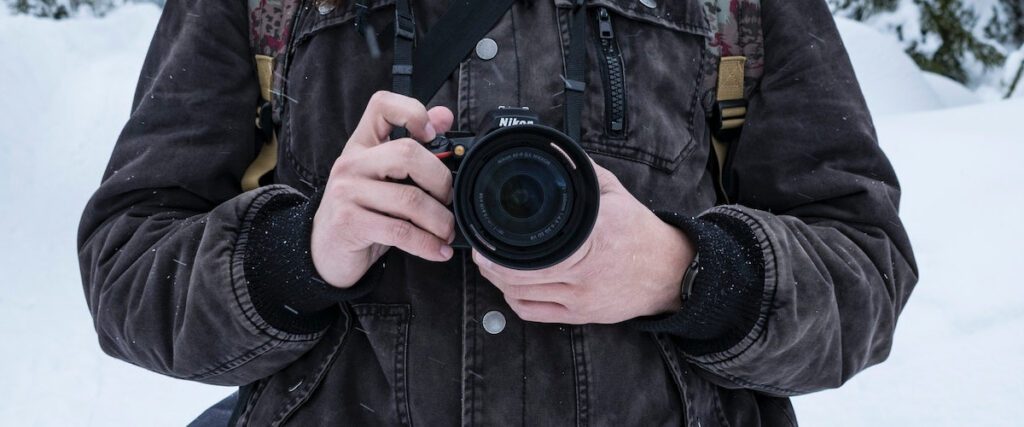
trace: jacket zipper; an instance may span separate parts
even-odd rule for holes
[[[597,18],[599,36],[598,43],[599,59],[605,94],[605,125],[607,134],[611,137],[620,138],[626,136],[627,122],[626,116],[627,102],[625,88],[623,61],[613,28],[610,14],[606,8],[602,7],[598,9]]]

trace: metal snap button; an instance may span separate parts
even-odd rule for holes
[[[640,0],[640,3],[645,6],[652,9],[657,7],[657,1],[655,0]]]
[[[493,335],[502,332],[506,325],[506,320],[503,314],[497,311],[489,311],[484,316],[482,322],[485,331]]]
[[[318,5],[318,12],[322,15],[328,14],[334,10],[336,6],[335,6],[334,2],[320,1]]]
[[[498,49],[497,43],[493,39],[489,38],[484,38],[477,43],[475,50],[476,55],[482,60],[488,60],[493,59],[497,55]]]

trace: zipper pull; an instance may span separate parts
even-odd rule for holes
[[[614,38],[614,33],[612,27],[610,15],[605,7],[599,8],[597,16],[598,20],[599,35],[601,39],[610,39]]]

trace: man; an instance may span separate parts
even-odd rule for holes
[[[600,69],[595,33],[588,32],[587,86],[580,142],[595,162],[602,191],[597,223],[582,249],[554,267],[526,272],[502,267],[473,252],[452,249],[451,173],[420,144],[451,128],[478,131],[483,114],[500,105],[528,106],[554,127],[563,121],[563,54],[571,1],[518,2],[486,36],[490,47],[469,56],[427,105],[386,91],[391,82],[389,57],[375,59],[352,24],[358,12],[353,4],[305,2],[295,18],[285,74],[287,101],[278,118],[280,149],[274,184],[243,192],[237,184],[255,155],[252,111],[258,88],[250,51],[244,1],[183,0],[168,2],[143,69],[130,120],[119,139],[103,182],[84,213],[78,242],[85,286],[101,345],[107,353],[172,377],[243,387],[232,421],[238,424],[351,425],[793,425],[796,420],[787,397],[841,385],[857,372],[886,358],[897,318],[917,278],[916,265],[897,211],[899,188],[890,165],[877,144],[871,120],[828,9],[821,0],[763,1],[764,77],[750,98],[746,124],[728,163],[730,205],[716,206],[715,184],[709,169],[708,93],[700,80],[708,29],[700,1],[593,0],[587,8],[611,17],[625,75],[623,125],[610,126],[609,79]],[[448,2],[423,0],[413,4],[419,27],[428,29],[446,10]],[[387,2],[371,2],[363,19],[383,29],[394,15]],[[407,128],[410,138],[387,141],[394,127]]]

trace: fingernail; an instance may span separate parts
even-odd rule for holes
[[[440,250],[441,257],[445,259],[445,260],[450,259],[453,255],[453,248],[447,245],[443,245]]]
[[[431,139],[431,140],[435,138],[437,133],[436,130],[432,124],[432,123],[428,122],[425,127],[425,131],[429,139]]]

